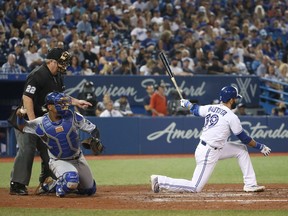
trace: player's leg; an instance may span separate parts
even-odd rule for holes
[[[219,155],[219,150],[212,149],[208,146],[204,146],[201,144],[199,144],[196,149],[195,153],[196,167],[193,175],[192,180],[176,179],[165,176],[158,175],[154,175],[150,178],[153,183],[153,178],[157,178],[156,184],[160,191],[165,190],[175,192],[200,192],[208,181],[217,163]],[[154,192],[158,192],[156,189]]]
[[[77,169],[71,163],[72,159],[71,161],[58,160],[50,159],[49,164],[50,168],[53,172],[55,175],[57,179],[56,186],[56,196],[60,197],[64,197],[66,194],[71,192],[77,189],[79,182],[79,177]]]
[[[263,186],[258,186],[257,184],[255,172],[250,158],[248,150],[246,145],[234,142],[228,142],[224,147],[222,150],[219,160],[221,160],[229,158],[237,158],[237,160],[243,175],[244,187],[245,192],[247,188],[252,188],[253,191],[262,191],[266,188]]]
[[[77,169],[79,174],[79,178],[78,193],[84,195],[90,195],[88,196],[95,194],[97,189],[95,179],[94,181],[93,176],[88,164],[83,154],[81,154],[80,159],[79,157],[78,161],[74,161],[73,164],[76,168]]]
[[[28,193],[26,186],[29,185],[30,180],[31,176],[33,162],[36,148],[36,142],[37,136],[31,134],[25,133],[23,133],[15,129],[15,132],[17,143],[19,147],[15,158],[14,163],[13,169],[11,173],[10,192],[10,194],[27,195]]]
[[[212,148],[207,145],[205,146],[200,143],[199,143],[195,152],[196,167],[193,174],[192,180],[192,184],[195,188],[196,192],[201,192],[204,187],[208,181],[211,175],[212,174],[217,163],[220,155],[221,154],[221,150]]]
[[[44,182],[46,178],[50,176],[55,179],[57,179],[56,178],[53,172],[50,170],[49,165],[49,161],[50,159],[48,154],[47,147],[40,138],[37,141],[37,146],[36,146],[42,160],[41,165],[41,172],[39,178],[39,182],[42,183]]]
[[[36,147],[39,152],[41,159],[42,159],[41,164],[41,172],[39,178],[39,184],[34,193],[35,194],[39,195],[40,194],[50,192],[55,192],[54,189],[55,183],[57,178],[56,177],[49,167],[49,159],[50,159],[48,154],[47,147],[42,141],[40,138],[38,138]]]

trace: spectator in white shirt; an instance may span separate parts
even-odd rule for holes
[[[240,59],[239,54],[238,56],[237,54],[233,56],[233,61],[235,65],[235,69],[238,70],[235,72],[239,75],[249,75],[249,73],[246,66],[243,62],[240,61]]]
[[[21,69],[20,65],[15,62],[16,60],[16,58],[14,54],[9,54],[8,57],[7,62],[2,65],[2,73],[12,73],[19,74],[21,73]]]
[[[174,57],[175,58],[172,58],[170,66],[171,69],[175,75],[187,75],[183,70],[182,68],[178,66],[179,59],[178,61],[178,59]]]
[[[24,54],[24,55],[26,59],[27,65],[30,70],[33,70],[36,66],[40,66],[42,64],[43,60],[39,53],[37,52],[37,48],[36,44],[32,43],[29,46],[28,52],[27,50]]]
[[[101,117],[123,117],[123,116],[119,110],[115,110],[113,107],[113,101],[111,100],[109,101],[104,103],[105,107],[105,110],[98,116]]]
[[[140,75],[144,75],[146,76],[151,75],[152,70],[156,64],[155,60],[151,59],[150,59],[145,63],[147,64],[142,65],[139,70],[140,71]]]
[[[160,11],[157,7],[155,10],[154,8],[153,15],[153,16],[151,20],[151,23],[157,23],[158,25],[162,25],[163,21],[163,17],[160,16]]]
[[[147,30],[144,26],[143,22],[140,18],[139,20],[138,18],[137,25],[136,27],[132,29],[131,34],[132,40],[134,41],[138,40],[140,41],[144,41],[147,37],[147,33],[146,35]]]
[[[115,109],[120,111],[123,116],[133,116],[133,113],[130,106],[128,99],[126,95],[121,95],[120,98],[115,101],[113,105]]]

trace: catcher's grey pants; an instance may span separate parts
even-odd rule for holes
[[[78,159],[64,160],[52,158],[50,159],[49,164],[51,169],[54,173],[57,178],[61,177],[64,173],[69,172],[77,172],[79,176],[79,182],[78,189],[88,189],[92,188],[94,184],[94,180],[92,174],[92,173],[86,160],[83,154],[84,153],[81,153],[79,158]]]
[[[50,171],[48,161],[49,163],[49,158],[46,145],[42,142],[40,138],[36,135],[25,133],[20,132],[20,131],[15,129],[16,140],[19,147],[15,158],[14,163],[13,169],[11,173],[11,181],[20,183],[25,185],[29,185],[30,180],[31,176],[33,162],[35,154],[36,148],[39,152],[42,160],[41,169],[41,173],[39,179],[40,182],[44,182],[46,177],[51,176],[55,178],[54,174]]]

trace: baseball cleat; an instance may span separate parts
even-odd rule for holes
[[[65,193],[62,187],[60,186],[61,187],[56,187],[56,196],[61,198],[65,196]]]
[[[265,190],[265,186],[262,186],[255,185],[251,186],[244,186],[243,190],[246,192],[263,192]]]
[[[160,189],[159,190],[158,177],[157,175],[151,175],[150,179],[152,191],[155,193],[159,193]]]
[[[35,195],[39,195],[48,193],[55,192],[56,184],[56,180],[55,180],[51,177],[47,177],[44,182],[39,184],[34,193]]]

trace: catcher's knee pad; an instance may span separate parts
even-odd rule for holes
[[[69,191],[77,189],[79,182],[79,176],[77,172],[71,171],[72,172],[67,172],[63,174],[62,179],[62,183],[63,189],[65,192],[69,192]]]
[[[94,179],[92,188],[86,189],[78,189],[78,193],[82,195],[86,195],[90,196],[94,194],[95,194],[97,189],[95,180]]]

